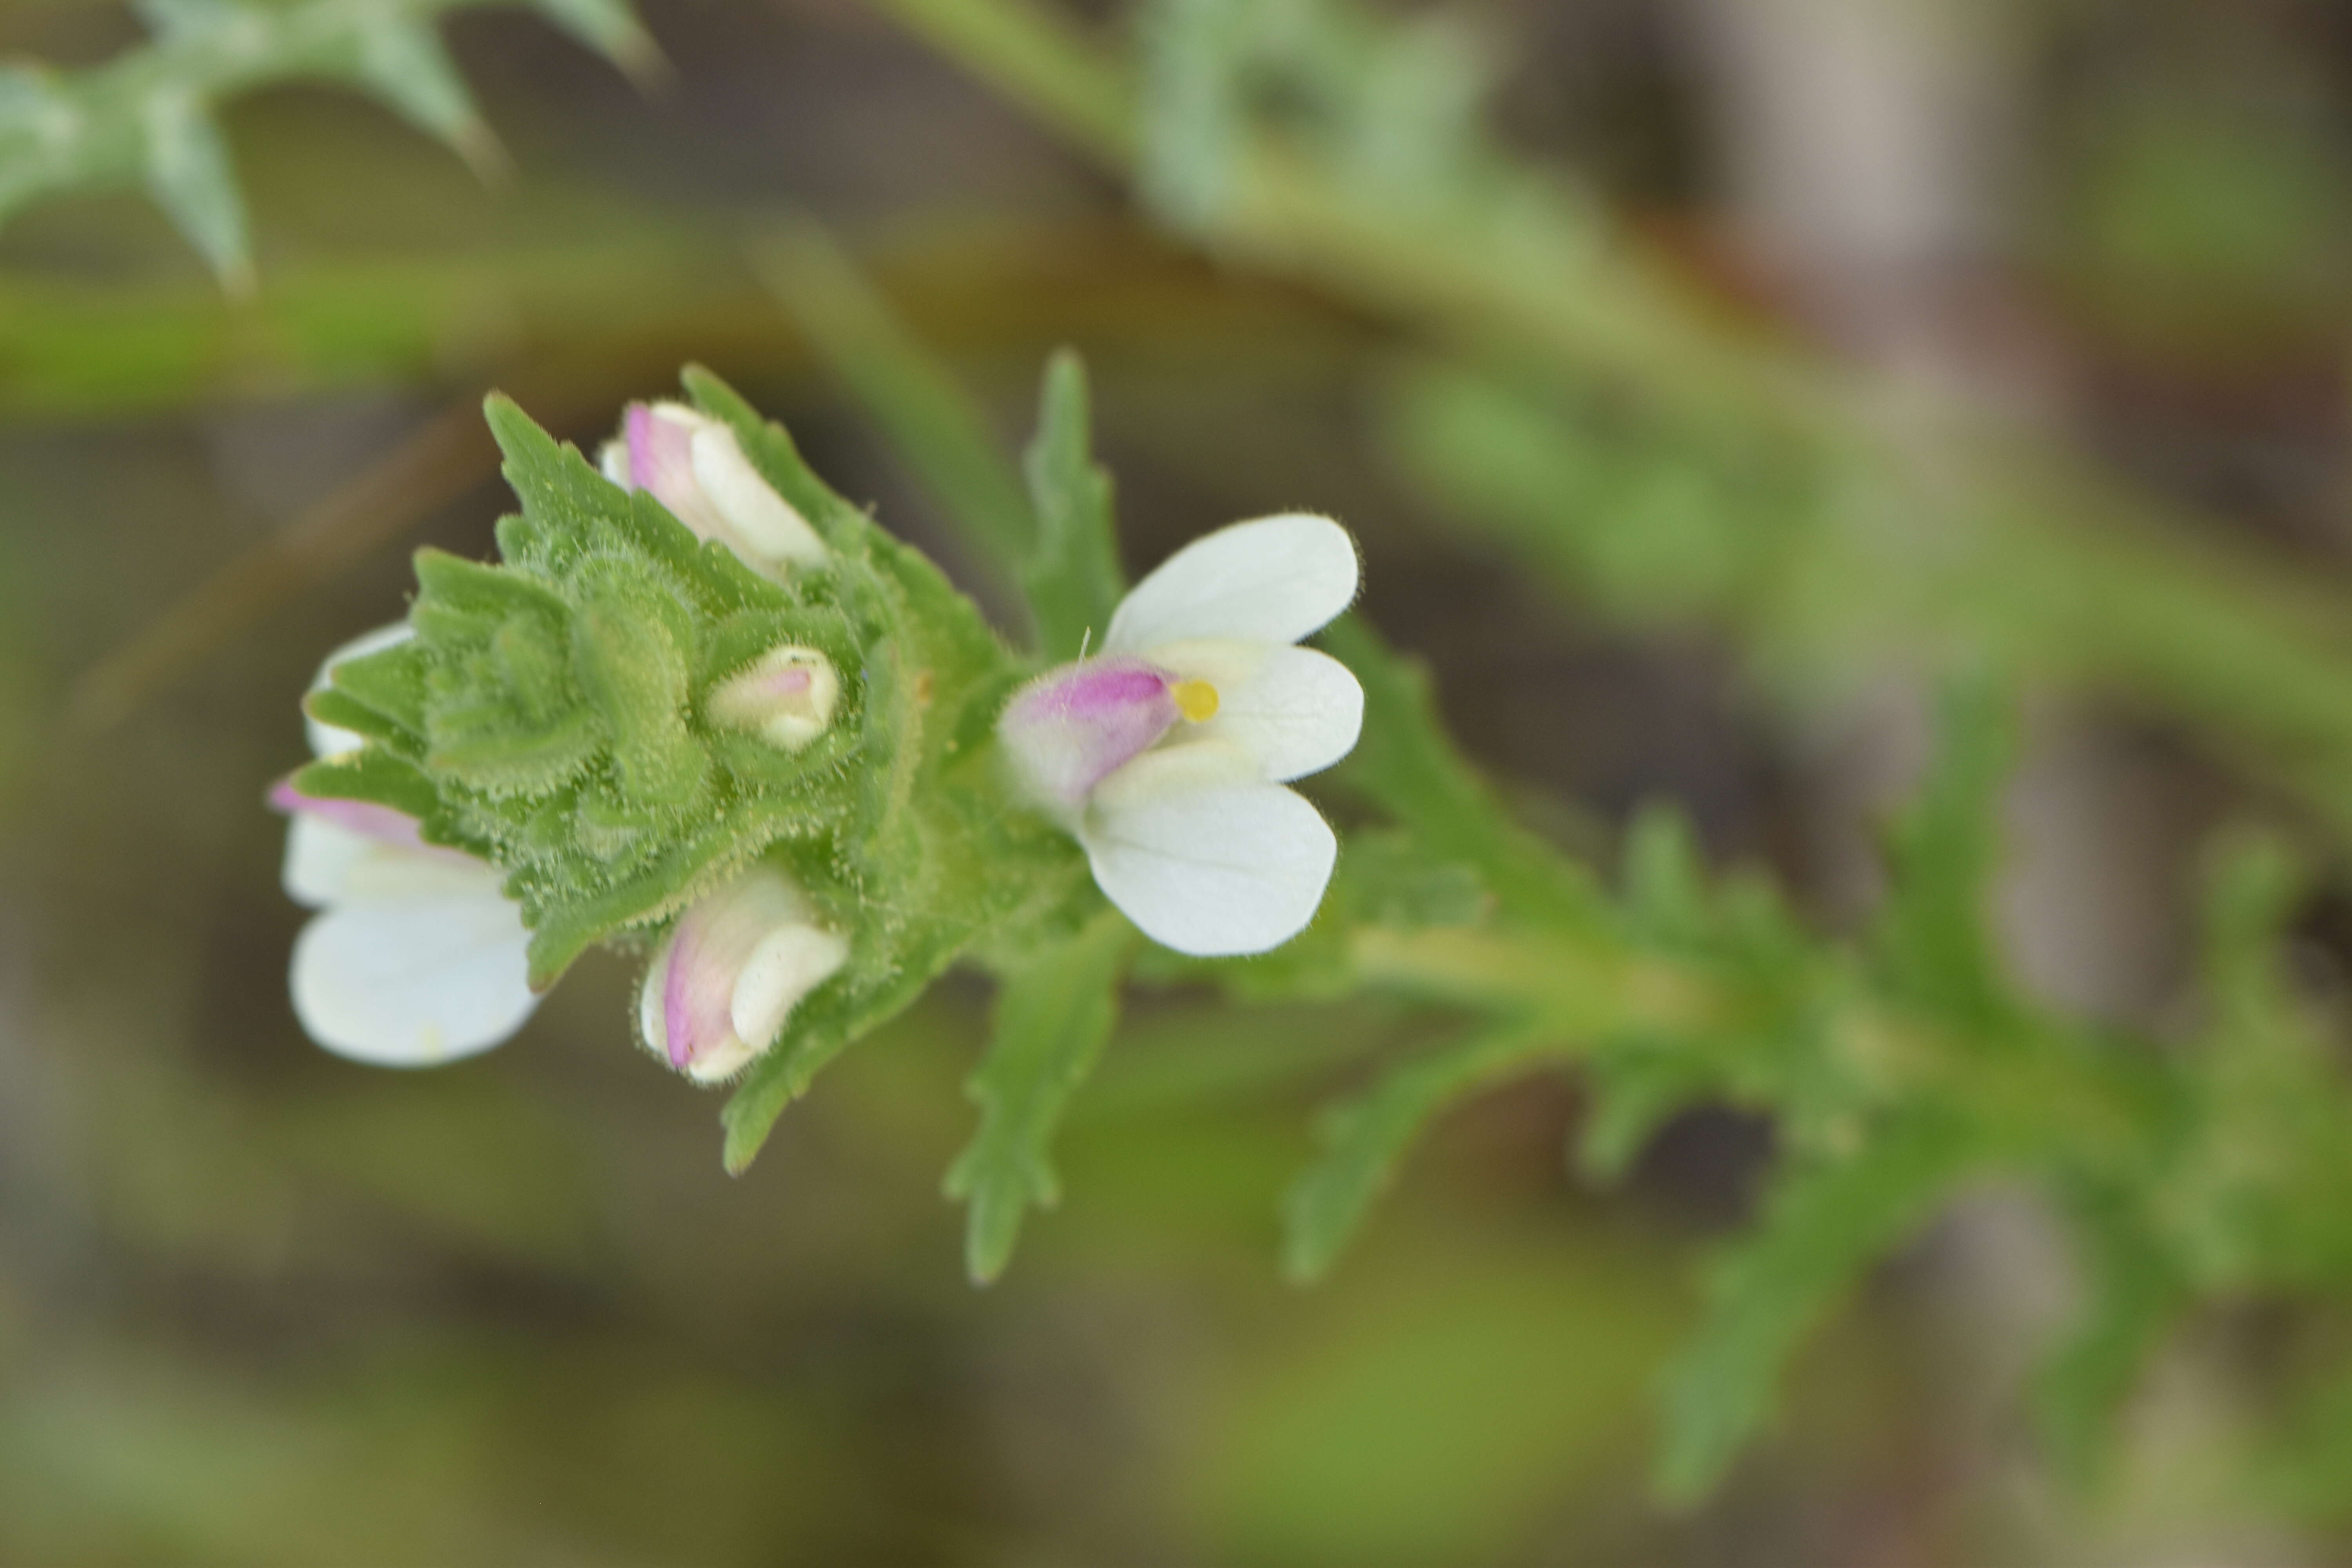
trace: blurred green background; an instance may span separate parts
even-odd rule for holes
[[[645,0],[667,68],[630,78],[524,11],[463,8],[445,32],[511,168],[491,184],[376,102],[320,83],[272,83],[227,101],[258,284],[237,297],[137,193],[74,194],[26,207],[0,236],[0,1561],[41,1563],[1906,1564],[2352,1562],[2343,1500],[2248,1484],[2249,1415],[2279,1376],[2274,1322],[2225,1302],[2168,1347],[2126,1410],[2118,1469],[2089,1495],[2051,1479],[2017,1407],[2021,1371],[2075,1287],[2032,1201],[1980,1192],[1882,1270],[1803,1352],[1778,1423],[1708,1502],[1673,1511],[1646,1491],[1658,1369],[1698,1313],[1697,1258],[1750,1212],[1773,1131],[1727,1110],[1677,1118],[1611,1191],[1567,1173],[1575,1079],[1490,1094],[1444,1122],[1352,1254],[1314,1289],[1282,1282],[1276,1211],[1322,1100],[1422,1026],[1386,1003],[1242,1010],[1186,986],[1139,995],[1061,1146],[1066,1196],[994,1289],[971,1289],[940,1175],[966,1137],[985,987],[957,980],[834,1069],[744,1178],[719,1173],[715,1106],[629,1046],[629,967],[585,962],[508,1049],[432,1075],[373,1072],[310,1046],[284,998],[293,932],[263,787],[303,757],[296,700],[326,648],[402,613],[415,544],[485,556],[505,497],[476,408],[493,385],[583,446],[699,360],[791,426],[820,472],[962,574],[975,558],[796,324],[814,305],[763,263],[765,236],[798,214],[824,221],[1014,446],[1053,347],[1086,354],[1133,571],[1215,524],[1292,506],[1334,512],[1365,542],[1368,618],[1433,666],[1448,721],[1536,826],[1594,850],[1644,801],[1679,802],[1717,861],[1767,867],[1821,931],[1848,931],[1876,897],[1875,825],[1919,772],[1927,674],[1990,648],[2031,679],[1997,915],[2011,970],[2053,1005],[2162,1035],[2185,1005],[2198,844],[2224,816],[2268,813],[2326,847],[2352,806],[2352,438],[2344,389],[2352,221],[2352,15],[2316,0],[1482,0],[1430,7],[1008,7],[906,0]],[[100,0],[11,0],[0,49],[79,69],[142,46],[133,15]],[[1226,27],[1266,70],[1222,75],[1284,155],[1236,165],[1185,123],[1187,52]],[[2294,925],[2296,970],[2323,1007],[2345,992],[2352,905],[2323,889]]]

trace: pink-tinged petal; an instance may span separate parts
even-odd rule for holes
[[[730,426],[684,405],[665,403],[630,405],[625,416],[622,439],[604,460],[605,474],[616,483],[647,490],[698,537],[722,542],[749,566],[781,582],[792,568],[821,564],[828,551],[814,529],[750,463]]]
[[[672,405],[631,404],[625,416],[625,438],[629,477],[634,487],[646,489],[699,536],[710,537],[713,521],[693,477],[692,428]]]
[[[840,679],[830,659],[820,650],[797,645],[784,645],[772,649],[713,689],[705,705],[709,717],[720,723],[754,731],[772,744],[789,752],[798,752],[820,738],[829,726],[840,694]]]
[[[816,924],[809,902],[791,879],[771,867],[756,867],[687,910],[648,971],[640,994],[640,1025],[646,1045],[675,1068],[706,1083],[730,1076],[771,1047],[794,1005],[846,962],[847,942]]]
[[[664,1037],[670,1066],[683,1070],[690,1061],[720,1047],[733,1034],[730,1009],[735,971],[731,954],[715,941],[718,912],[706,904],[690,910],[681,917],[667,951],[662,1005]]]
[[[289,780],[281,780],[271,787],[268,799],[273,808],[289,816],[302,816],[331,823],[350,833],[382,843],[425,849],[417,819],[375,803],[305,795]]]
[[[1058,667],[1024,686],[1010,700],[996,727],[1008,762],[1022,787],[1041,804],[1067,810],[1080,805],[1098,783],[1159,741],[1181,718],[1167,673],[1138,658],[1097,658]]]

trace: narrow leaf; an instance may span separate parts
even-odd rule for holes
[[[2137,1384],[2148,1359],[2190,1302],[2186,1280],[2125,1205],[2111,1197],[2075,1205],[2084,1245],[2078,1250],[2088,1285],[2083,1314],[2038,1375],[2033,1401],[2042,1436],[2060,1472],[2079,1487],[2099,1480],[2112,1447],[2114,1417]]]
[[[1091,633],[1099,637],[1125,591],[1113,521],[1111,478],[1093,458],[1088,391],[1084,364],[1074,352],[1064,348],[1049,361],[1042,395],[1038,432],[1025,455],[1024,472],[1037,521],[1037,544],[1023,574],[1044,655],[1052,661],[1076,658]]]
[[[250,292],[253,279],[243,204],[220,131],[194,95],[173,87],[152,91],[144,105],[145,170],[148,188],[187,238],[206,259],[225,288],[235,293]]]
[[[1560,1040],[1557,1029],[1548,1024],[1513,1023],[1423,1056],[1391,1071],[1365,1096],[1328,1114],[1323,1123],[1324,1152],[1295,1183],[1286,1201],[1286,1272],[1303,1282],[1322,1277],[1359,1226],[1372,1202],[1391,1184],[1406,1150],[1434,1117],[1476,1092],[1509,1078],[1556,1051]]]
[[[1840,1162],[1800,1170],[1779,1182],[1758,1229],[1724,1256],[1711,1280],[1711,1313],[1672,1372],[1664,1391],[1664,1435],[1655,1484],[1666,1500],[1688,1504],[1706,1494],[1768,1414],[1783,1364],[1801,1340],[1879,1258],[1914,1232],[1944,1202],[1982,1148],[1951,1121],[1923,1111],[1881,1129],[1859,1153]]]
[[[358,41],[358,68],[361,78],[413,123],[453,147],[485,182],[502,178],[509,167],[504,151],[474,104],[471,94],[440,39],[428,24],[386,12],[374,14],[362,26]]]
[[[1060,1195],[1050,1156],[1051,1141],[1071,1100],[1097,1062],[1116,1019],[1118,982],[1133,945],[1133,928],[1116,912],[1106,910],[1069,942],[1043,952],[1006,980],[997,998],[991,1046],[966,1091],[981,1109],[981,1127],[945,1179],[947,1195],[968,1203],[966,1256],[968,1271],[976,1284],[992,1282],[1007,1264],[1028,1207],[1053,1207]]]
[[[1923,1002],[1997,1029],[2013,1012],[1995,956],[1989,925],[1988,899],[2000,856],[1998,805],[2014,746],[2005,691],[1981,677],[1956,679],[1943,694],[1938,755],[1919,795],[1889,836],[1892,890],[1874,934],[1881,959],[1895,984]]]

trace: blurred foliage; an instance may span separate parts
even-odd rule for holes
[[[277,79],[324,78],[380,97],[421,129],[445,141],[486,174],[503,168],[504,156],[434,30],[438,16],[478,0],[144,0],[139,12],[155,34],[153,42],[94,70],[68,76],[30,67],[11,67],[0,79],[0,219],[33,200],[62,193],[142,184],[229,289],[250,290],[253,267],[245,209],[214,110],[223,99]],[[538,10],[615,61],[644,72],[658,58],[624,0],[535,0]]]
[[[487,202],[309,103],[256,102],[235,137],[268,232],[254,298],[76,258],[136,247],[104,207],[24,217],[0,285],[0,404],[21,422],[0,550],[0,811],[18,816],[0,960],[0,1553],[30,1561],[1228,1561],[1241,1563],[1883,1560],[1890,1528],[1917,1561],[2156,1560],[2173,1540],[2021,1547],[1927,1491],[2001,1496],[1974,1455],[1924,1480],[1957,1394],[1936,1380],[1906,1282],[1940,1215],[2019,1192],[2059,1221],[2078,1289],[2031,1394],[2042,1458],[2141,1530],[2253,1520],[2246,1559],[2324,1560],[2352,1522],[2352,1116],[2333,994],[2311,951],[2352,820],[2352,663],[2339,560],[2292,559],[2092,459],[2074,431],[1832,361],[1711,287],[1705,267],[1494,131],[1487,80],[1513,58],[1465,15],[1301,0],[1155,0],[1101,30],[1042,0],[877,0],[1137,195],[1172,247],[1034,196],[1019,222],[866,225],[856,269],[805,224],[775,224],[770,186],[709,201],[554,172]],[[1801,877],[1712,868],[1686,814],[1654,805],[1596,858],[1560,852],[1543,794],[1492,785],[1446,731],[1598,724],[1546,689],[1496,721],[1475,675],[1444,689],[1357,620],[1328,636],[1373,700],[1363,746],[1325,795],[1347,829],[1339,881],[1309,935],[1265,961],[1218,969],[1123,952],[1102,926],[994,998],[994,1043],[973,1067],[982,1008],[954,985],[909,1006],[859,1051],[783,1066],[738,1121],[740,1154],[828,1068],[738,1186],[711,1184],[700,1109],[616,1049],[622,977],[583,963],[531,1036],[583,1047],[415,1080],[302,1061],[272,998],[290,918],[272,905],[251,783],[289,760],[285,704],[317,652],[395,590],[358,542],[420,526],[470,554],[487,542],[438,518],[495,460],[478,437],[343,510],[109,698],[139,724],[66,744],[52,688],[204,571],[247,550],[212,458],[153,456],[163,424],[393,386],[464,408],[496,376],[562,435],[691,357],[785,406],[811,461],[971,564],[982,599],[1059,655],[1118,591],[1106,460],[1144,535],[1235,495],[1340,505],[1379,460],[1370,613],[1402,631],[1465,553],[1623,646],[1724,648],[1798,726],[1894,671],[1937,692],[1936,763],[1889,833],[1876,908],[1832,937]],[[2240,375],[2342,357],[2343,140],[2322,53],[2230,56],[2231,21],[2131,44],[2132,70],[2079,88],[2049,178],[2049,273],[2082,330]],[[2022,986],[1989,923],[2024,697],[2115,702],[2230,767],[2236,826],[2209,847],[2193,994],[2130,1021],[2087,1018]],[[0,109],[7,205],[92,185],[168,178],[166,205],[227,276],[250,250],[211,111],[261,81],[321,70],[487,156],[426,5],[306,5],[155,6],[156,40],[92,70],[18,73]],[[1689,1293],[1656,1173],[1721,1106],[1770,1127],[1770,1173]],[[400,48],[227,68],[212,26],[391,16]],[[1026,474],[1003,458],[1009,365],[1067,338],[1119,392],[1089,412],[1075,360],[1055,365]],[[1268,383],[1344,389],[1370,432],[1344,458],[1262,414]],[[889,432],[928,508],[824,419],[800,373],[827,362]],[[104,161],[35,165],[38,112],[65,100],[109,125]],[[938,1173],[951,1166],[971,1274],[1003,1269],[1027,1210],[1060,1201],[992,1294],[963,1292]],[[1654,1483],[1692,1510],[1678,1523],[1636,1503],[1634,1441],[1654,1394]],[[276,653],[245,637],[264,610],[345,572],[348,600],[289,608]],[[1557,1191],[1559,1124],[1573,1106],[1572,1169],[1625,1198]],[[2227,1371],[2223,1395],[2182,1393],[2183,1366]],[[1461,613],[1512,637],[1503,593]]]

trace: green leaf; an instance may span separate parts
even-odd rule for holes
[[[1431,857],[1458,859],[1475,868],[1506,908],[1528,920],[1589,931],[1602,923],[1605,902],[1585,871],[1510,819],[1441,727],[1425,672],[1389,650],[1359,616],[1341,617],[1323,633],[1324,646],[1355,673],[1365,690],[1366,710],[1361,738],[1339,775],[1420,837],[1422,849]]]
[[[363,22],[357,39],[360,77],[415,125],[449,144],[485,179],[503,174],[507,162],[501,147],[475,106],[466,84],[429,21],[380,11]]]
[[[1614,1042],[1595,1053],[1591,1062],[1588,1102],[1576,1144],[1578,1167],[1594,1180],[1612,1181],[1621,1178],[1652,1137],[1667,1121],[1717,1089],[1719,1074],[1709,1053],[1691,1048],[1687,1041],[1639,1037]]]
[[[430,781],[416,767],[373,747],[306,764],[294,774],[291,783],[299,793],[319,799],[349,799],[382,805],[423,821],[430,819],[438,812],[438,797]]]
[[[1112,514],[1112,481],[1108,472],[1092,459],[1087,377],[1076,353],[1064,348],[1049,361],[1043,389],[1038,431],[1025,456],[1024,471],[1037,522],[1036,547],[1023,574],[1043,653],[1051,662],[1076,658],[1091,636],[1102,635],[1125,590]]]
[[[351,81],[456,147],[485,175],[500,172],[504,159],[432,28],[439,17],[456,10],[518,0],[139,0],[154,38],[99,66],[71,73],[0,66],[0,217],[39,196],[144,184],[227,287],[242,292],[253,282],[247,225],[231,163],[212,116],[229,97],[275,81],[320,78]],[[623,0],[532,0],[537,8],[643,79],[653,75],[660,58]]]
[[[664,68],[661,53],[638,21],[627,0],[530,0],[532,6],[551,22],[642,81],[659,75]]]
[[[990,1283],[1003,1271],[1028,1207],[1049,1208],[1058,1203],[1059,1186],[1051,1164],[1051,1142],[1071,1100],[1098,1060],[1115,1023],[1118,980],[1133,946],[1134,930],[1117,911],[1105,910],[1073,939],[1043,951],[1007,975],[997,998],[992,1038],[985,1058],[968,1084],[968,1094],[981,1107],[981,1127],[946,1176],[946,1195],[968,1203],[966,1268],[975,1283]]]
[[[151,92],[140,116],[145,141],[145,179],[151,193],[231,292],[249,292],[253,283],[244,205],[219,130],[193,92],[165,86]]]
[[[2000,685],[1979,675],[1953,680],[1943,696],[1938,753],[1923,788],[1890,834],[1891,893],[1872,933],[1877,954],[1895,988],[1927,1005],[2000,1036],[2017,1013],[1996,957],[1989,923],[1989,899],[2000,858],[1999,802],[2015,746],[2008,695]]]
[[[1628,920],[1652,942],[1685,945],[1706,941],[1713,924],[1702,859],[1696,839],[1685,815],[1670,805],[1652,805],[1642,809],[1626,834],[1623,857]]]
[[[1387,1072],[1368,1094],[1326,1114],[1321,1124],[1325,1151],[1294,1184],[1286,1202],[1285,1271],[1297,1280],[1313,1280],[1326,1273],[1361,1223],[1373,1200],[1390,1184],[1406,1151],[1433,1118],[1479,1091],[1505,1080],[1550,1056],[1565,1056],[1559,1029],[1547,1022],[1512,1022],[1427,1054]]]
[[[2081,1316],[2036,1377],[2032,1403],[2041,1432],[2061,1474],[2079,1488],[2099,1481],[2113,1449],[2114,1417],[2137,1383],[2149,1358],[2190,1303],[2186,1279],[2118,1194],[2102,1194],[2074,1205],[2087,1288]]]
[[[420,736],[425,728],[428,696],[426,664],[417,649],[409,644],[402,644],[364,656],[339,661],[332,671],[331,689],[312,694],[315,700],[331,698],[359,703],[389,721],[406,736]],[[353,723],[346,726],[374,736],[379,731],[368,725]],[[330,722],[344,722],[320,713],[317,715]]]
[[[1656,1474],[1658,1490],[1668,1501],[1687,1504],[1705,1495],[1766,1416],[1783,1365],[1797,1345],[1880,1257],[1923,1226],[1986,1152],[1980,1141],[1947,1118],[1923,1108],[1879,1128],[1861,1150],[1846,1159],[1810,1165],[1778,1179],[1756,1232],[1732,1246],[1712,1274],[1709,1315],[1674,1368],[1664,1388],[1664,1444]]]

